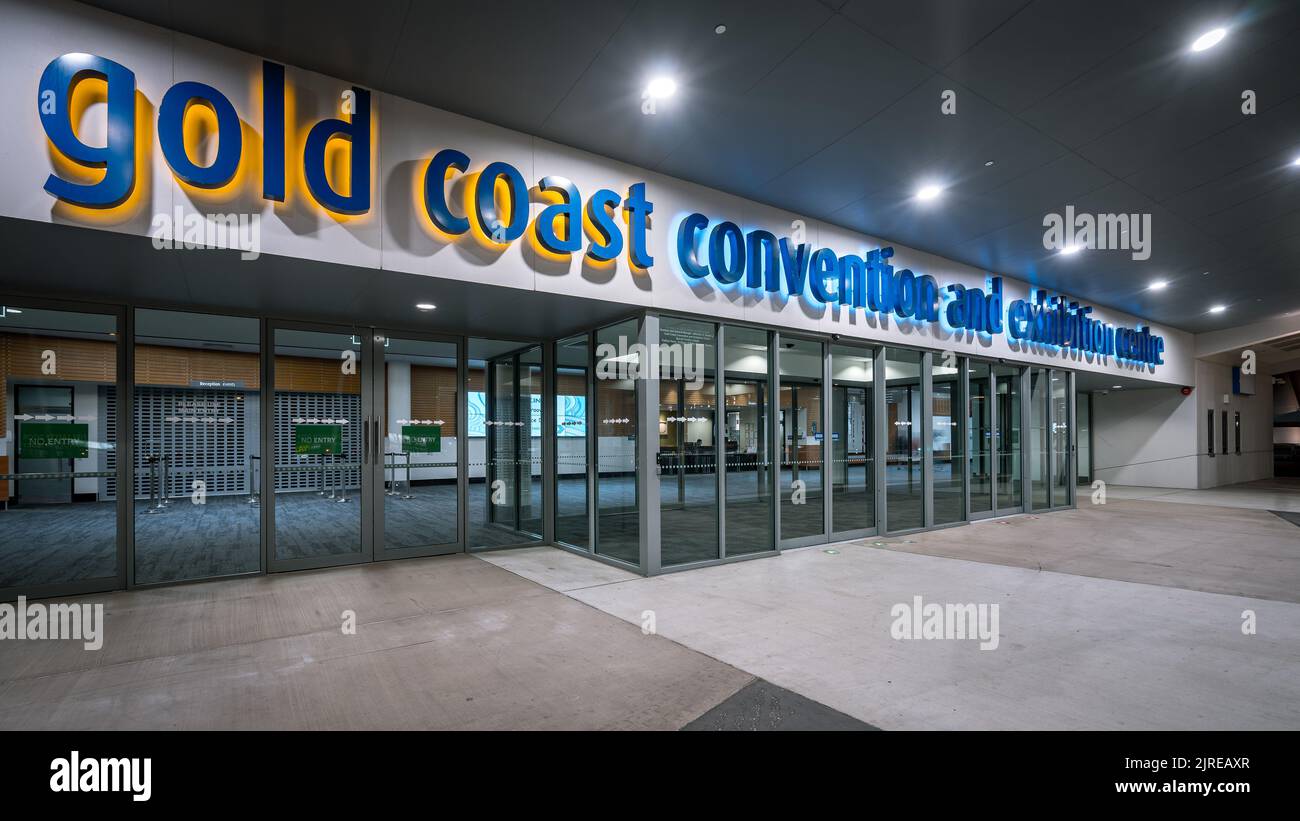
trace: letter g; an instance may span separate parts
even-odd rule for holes
[[[37,101],[43,127],[54,148],[71,161],[89,168],[105,168],[104,178],[94,184],[83,184],[65,180],[55,174],[49,176],[44,187],[51,194],[71,204],[99,208],[110,208],[120,204],[130,196],[135,183],[135,74],[123,66],[106,58],[83,53],[69,53],[56,58],[45,69],[40,79]],[[90,77],[98,77],[107,83],[107,138],[105,147],[88,146],[77,137],[72,120],[71,102],[76,84]]]

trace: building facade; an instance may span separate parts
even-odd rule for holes
[[[0,214],[7,249],[0,345],[4,384],[0,590],[5,596],[61,594],[545,543],[648,574],[779,554],[782,549],[967,524],[981,518],[1070,508],[1095,467],[1093,392],[1195,386],[1198,378],[1193,337],[1086,301],[741,198],[72,3],[1,2],[0,97],[12,120],[0,138]]]

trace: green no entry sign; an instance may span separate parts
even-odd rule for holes
[[[19,455],[24,458],[40,458],[75,459],[88,457],[88,425],[81,423],[40,423],[23,421],[19,425]]]
[[[299,424],[294,427],[295,445],[295,453],[301,455],[329,455],[342,453],[342,426],[337,424]]]
[[[438,453],[441,449],[441,425],[403,425],[401,431],[403,451],[410,453]]]

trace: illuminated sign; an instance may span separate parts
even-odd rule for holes
[[[103,169],[103,175],[97,182],[76,182],[51,173],[44,189],[67,203],[92,208],[114,208],[129,199],[140,176],[137,164],[136,74],[115,61],[91,54],[69,53],[52,60],[41,75],[38,88],[38,107],[43,127],[53,147],[65,158],[82,167]],[[176,178],[198,188],[220,188],[233,180],[240,165],[244,149],[241,123],[232,102],[216,88],[199,82],[183,81],[170,86],[158,107],[157,130],[161,152]],[[307,134],[300,159],[304,179],[313,198],[326,209],[343,215],[368,213],[371,202],[370,160],[371,148],[370,91],[355,87],[343,95],[350,119],[326,119],[314,124]],[[263,63],[262,85],[263,133],[261,137],[262,196],[268,200],[285,201],[286,138],[284,66],[267,61]],[[73,99],[78,85],[92,78],[101,80],[107,87],[107,138],[105,146],[88,146],[74,132]],[[216,157],[203,167],[192,161],[186,149],[185,125],[195,107],[205,108],[216,122]],[[348,195],[341,194],[331,184],[326,173],[326,147],[334,138],[350,142]]]
[[[1164,340],[1146,328],[1122,328],[1089,318],[1093,308],[1038,290],[1034,300],[1015,300],[1006,306],[1005,315],[1001,277],[990,277],[988,292],[959,284],[939,285],[933,277],[890,265],[895,250],[888,246],[861,254],[838,255],[831,249],[792,242],[761,229],[744,232],[734,221],[711,222],[705,214],[691,213],[679,222],[676,240],[676,258],[682,274],[692,282],[712,278],[717,285],[804,299],[816,304],[835,304],[924,323],[945,323],[951,329],[990,335],[1008,333],[1013,340],[1087,352],[1153,366],[1163,364]]]
[[[917,323],[941,323],[950,329],[988,335],[1007,334],[1016,342],[1079,350],[1152,366],[1163,364],[1164,340],[1146,328],[1121,328],[1090,318],[1093,308],[1039,291],[1032,300],[1017,300],[1004,307],[1001,278],[991,278],[986,289],[953,284],[941,286],[934,277],[891,266],[891,246],[844,256],[759,229],[746,232],[729,220],[713,223],[702,213],[691,213],[677,225],[676,263],[688,281],[712,278],[718,285],[865,310]],[[630,184],[625,196],[603,187],[584,199],[570,178],[543,175],[534,188],[545,206],[529,226],[530,187],[516,166],[495,160],[471,174],[471,156],[452,147],[434,152],[415,181],[414,199],[431,233],[453,240],[465,235],[502,246],[526,236],[540,257],[563,260],[579,252],[590,265],[608,265],[625,252],[632,269],[647,270],[654,264],[647,237],[654,208],[643,181]],[[135,73],[118,63],[92,54],[68,53],[51,60],[40,77],[37,100],[43,127],[59,161],[44,188],[61,201],[86,208],[113,209],[130,199],[141,178],[142,121]],[[310,125],[299,156],[289,157],[287,121],[285,66],[264,60],[262,70],[261,197],[283,203],[290,161],[314,200],[330,212],[347,215],[368,214],[372,199],[371,165],[373,134],[370,91],[356,87],[343,92],[343,118],[327,118]],[[231,101],[214,86],[185,79],[170,86],[159,103],[156,126],[160,151],[175,177],[188,186],[213,190],[237,178],[246,147],[241,122]],[[106,90],[107,137],[103,146],[87,145],[76,133],[75,91],[89,78],[101,80]],[[187,151],[187,124],[197,108],[215,125],[215,154],[207,165],[198,165]],[[328,148],[336,140],[348,143],[345,169],[333,183],[326,172]],[[464,178],[464,202],[453,210],[447,191],[458,177]],[[95,180],[81,179],[65,164],[101,172]],[[334,187],[346,177],[346,194]],[[626,231],[615,216],[621,206]]]

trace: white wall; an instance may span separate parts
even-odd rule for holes
[[[635,306],[681,311],[723,320],[746,320],[775,326],[1134,377],[1164,384],[1191,384],[1194,378],[1192,335],[1153,324],[1151,332],[1165,337],[1165,364],[1152,372],[1105,359],[1014,343],[1006,333],[986,338],[946,331],[938,324],[901,322],[869,312],[720,287],[705,281],[688,281],[675,267],[675,238],[679,220],[691,211],[788,236],[796,219],[805,222],[807,242],[847,255],[890,244],[888,238],[870,237],[700,186],[385,94],[373,94],[372,207],[368,214],[341,219],[315,206],[291,173],[288,201],[274,206],[260,197],[261,175],[252,172],[216,192],[179,185],[162,157],[156,134],[150,135],[151,167],[140,197],[109,213],[88,213],[59,205],[42,187],[52,167],[37,107],[37,85],[44,66],[64,52],[91,52],[119,62],[136,73],[138,91],[156,107],[174,81],[197,80],[214,86],[229,98],[244,124],[261,134],[260,58],[64,0],[41,3],[0,0],[0,107],[8,116],[0,135],[0,215],[43,222],[79,224],[147,236],[153,213],[260,213],[262,252],[522,289],[603,299]],[[610,269],[591,270],[580,253],[557,261],[544,258],[523,238],[502,249],[466,236],[453,240],[435,235],[414,197],[429,157],[448,146],[468,153],[471,173],[494,161],[506,161],[518,168],[530,186],[546,174],[569,177],[585,197],[604,187],[623,194],[631,183],[644,181],[655,208],[648,242],[655,264],[647,272],[635,272],[624,255]],[[307,124],[338,115],[338,99],[351,83],[290,68],[286,81],[295,92],[296,135]],[[933,276],[940,283],[985,287],[988,272],[896,244],[895,265]],[[1125,327],[1150,324],[1136,317],[1098,306],[1093,318]],[[104,117],[93,106],[80,125],[84,140],[102,138]],[[1029,284],[1004,277],[1004,303],[1029,296]],[[258,160],[247,150],[244,163],[256,170]],[[290,140],[289,157],[301,156],[301,147]],[[534,217],[545,205],[531,202]]]
[[[1111,484],[1177,488],[1197,488],[1197,459],[1195,450],[1197,395],[1184,397],[1176,387],[1096,393],[1093,397],[1093,452],[1094,478]]]

